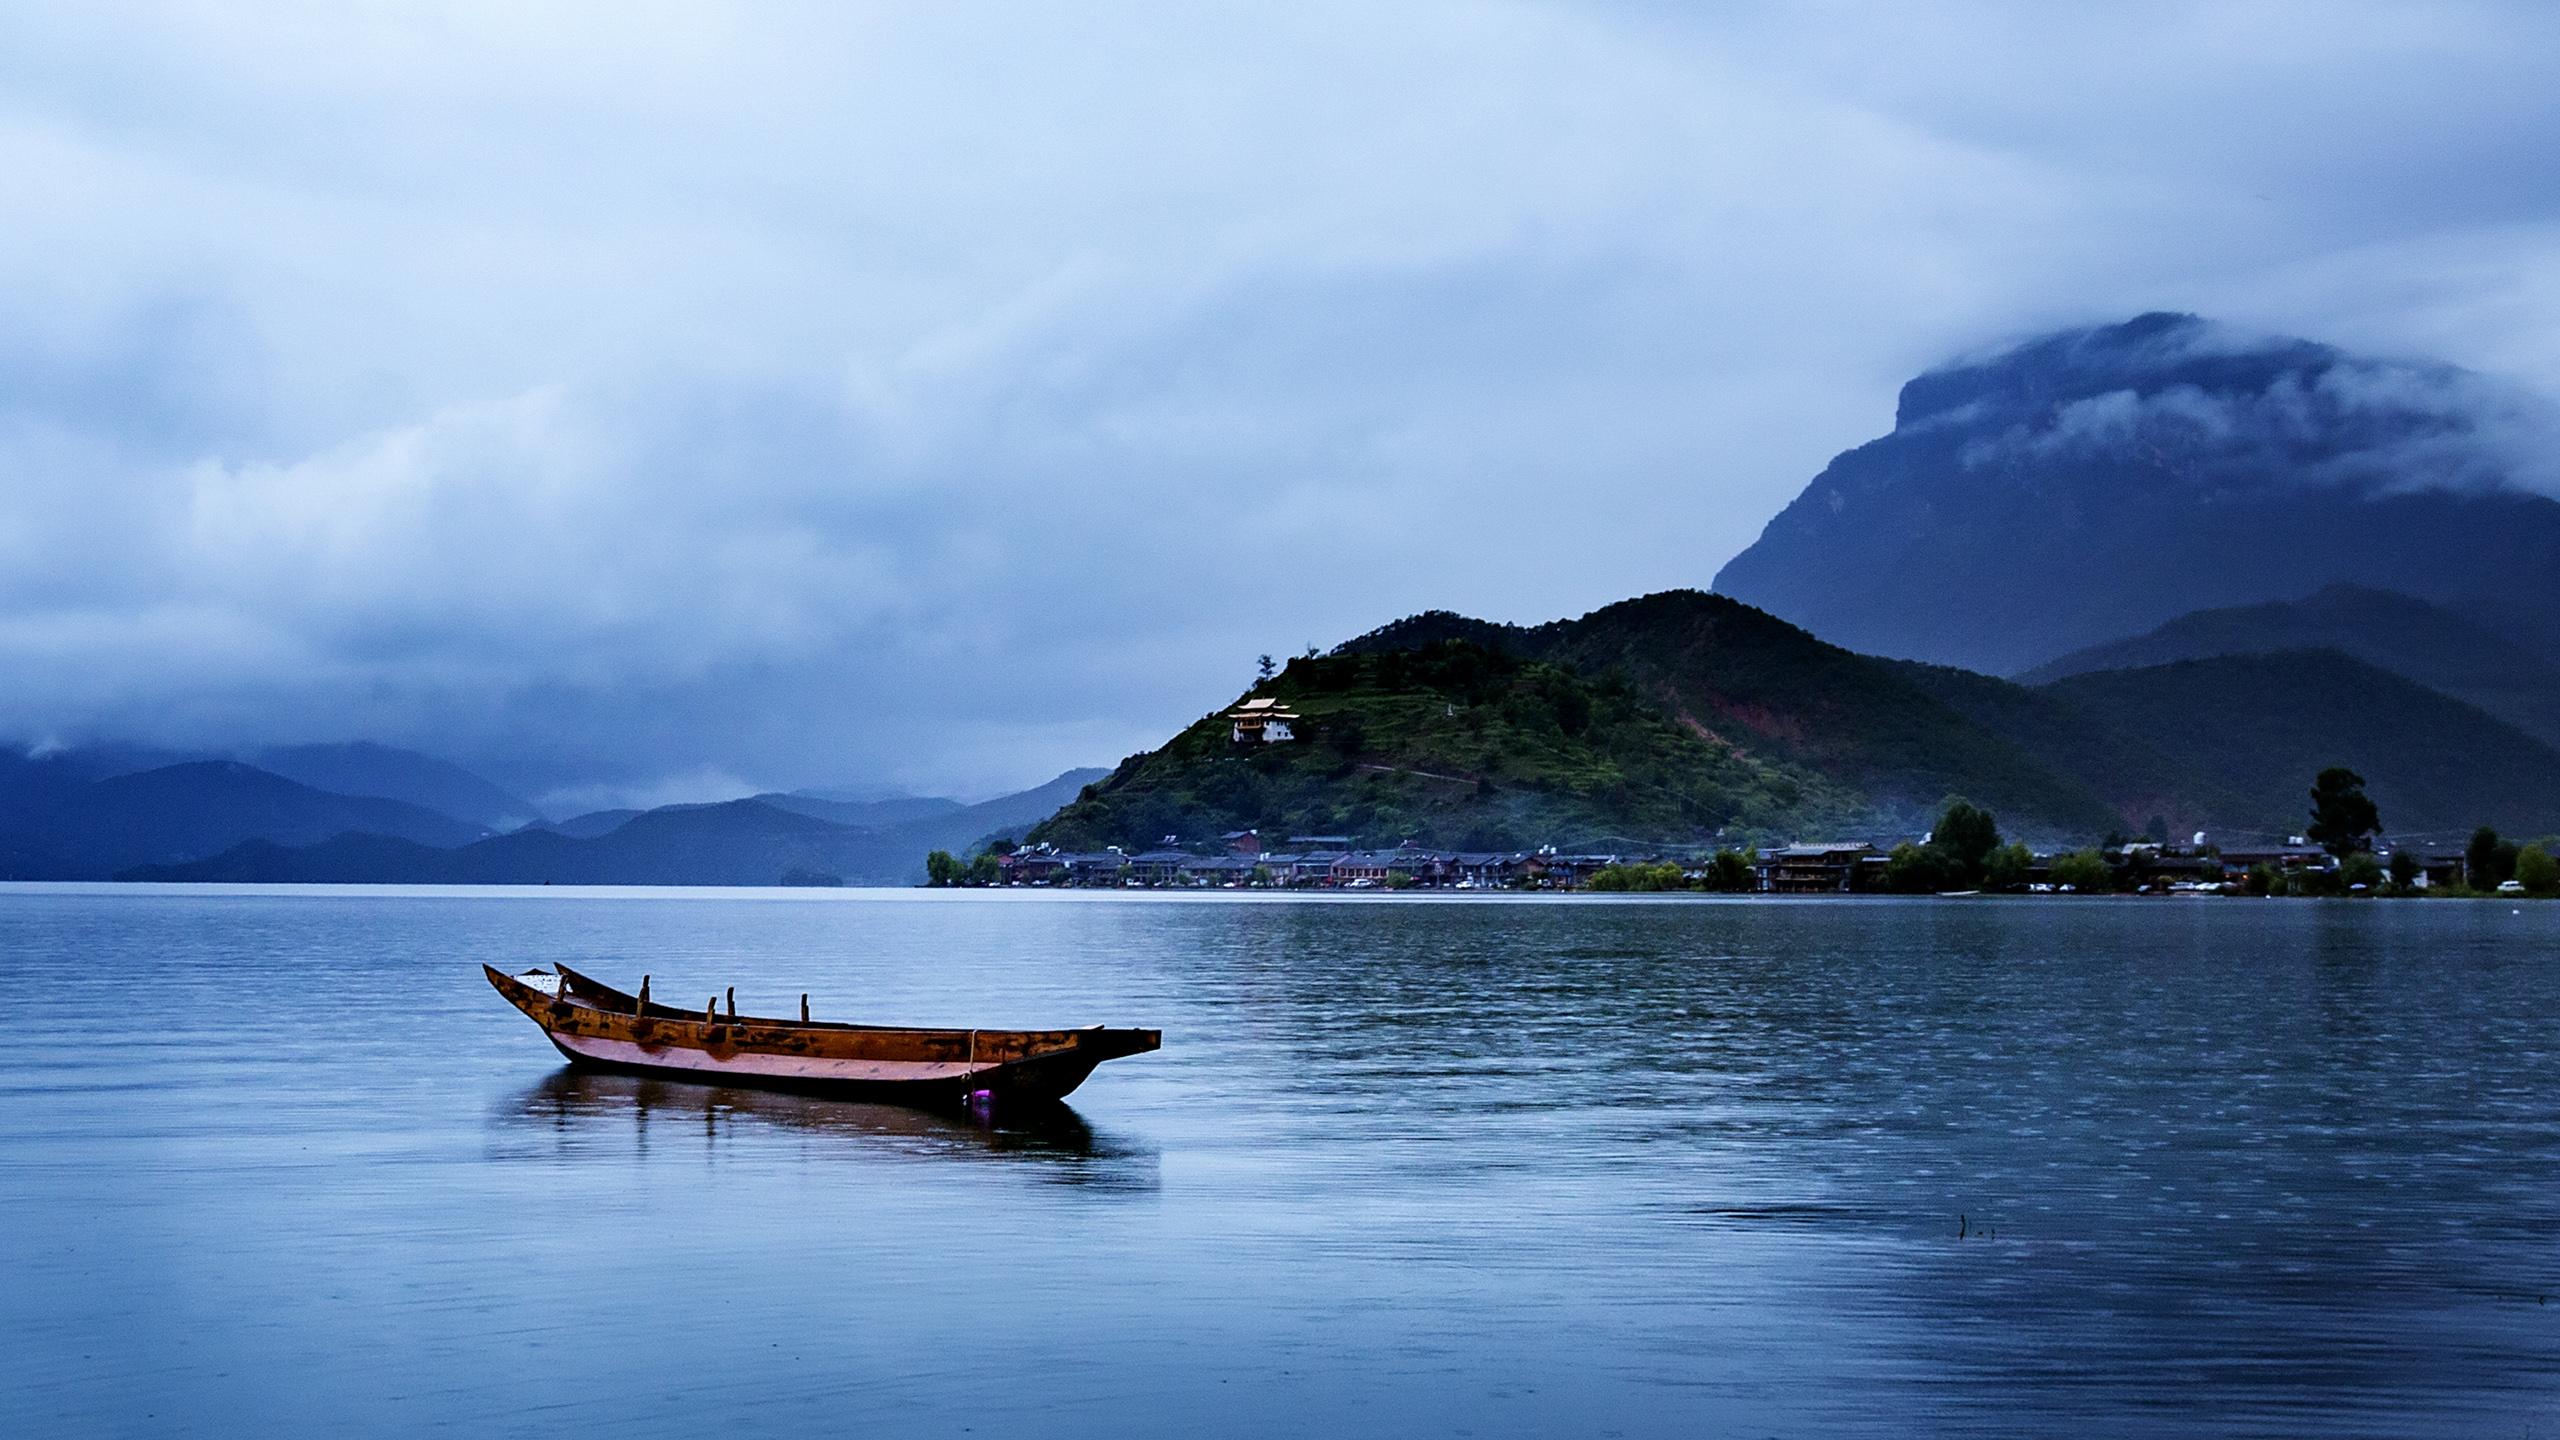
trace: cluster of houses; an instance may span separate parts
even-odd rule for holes
[[[1004,885],[1171,887],[1400,888],[1411,886],[1465,889],[1538,887],[1570,889],[1618,858],[1613,856],[1560,855],[1550,850],[1527,852],[1461,852],[1402,845],[1391,849],[1360,849],[1350,836],[1290,836],[1284,848],[1265,852],[1259,832],[1245,831],[1223,837],[1224,852],[1204,855],[1178,848],[1172,836],[1163,848],[1132,852],[1116,847],[1090,852],[1061,851],[1044,845],[1022,849],[998,859]]]
[[[2110,872],[2111,888],[2146,891],[2213,890],[2235,883],[2261,867],[2285,875],[2337,869],[2337,861],[2324,851],[2296,838],[2275,846],[2208,847],[2199,841],[2184,846],[2142,840],[2108,847],[2100,852]],[[1883,891],[1890,851],[1877,845],[1854,842],[1794,845],[1762,853],[1758,873],[1762,890],[1774,893],[1839,894]],[[2460,883],[2465,859],[2460,852],[2412,853],[2418,864],[2417,888]],[[2037,853],[2025,877],[2030,889],[2049,888],[2053,855]]]
[[[1156,850],[1064,851],[1040,844],[999,857],[1000,884],[1025,886],[1175,888],[1295,888],[1578,889],[1610,866],[1678,864],[1692,882],[1706,877],[1709,851],[1562,853],[1549,846],[1529,851],[1449,851],[1407,844],[1385,849],[1359,847],[1350,836],[1293,835],[1278,849],[1266,851],[1261,834],[1248,830],[1223,836],[1220,850],[1205,854],[1182,848],[1172,835]],[[2285,874],[2334,866],[2324,851],[2298,842],[2263,848],[2214,848],[2135,842],[2104,851],[2116,889],[2213,891],[2262,865]],[[1768,893],[1814,895],[1882,892],[1889,851],[1876,844],[1851,842],[1789,845],[1758,853],[1755,888]],[[2461,878],[2463,856],[2449,853],[2420,855],[2420,885],[2455,883]],[[2037,855],[2026,880],[2032,888],[2048,888],[2050,856]]]

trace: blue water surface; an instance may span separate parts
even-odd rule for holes
[[[782,891],[246,889],[0,886],[0,1352],[0,1430],[85,1435],[870,1433],[908,1435],[2532,1435],[2560,1429],[2560,906],[2479,902],[1477,900]],[[557,959],[676,1001],[737,985],[742,1009],[894,1023],[1161,1026],[1164,1051],[1104,1066],[1063,1114],[1022,1125],[574,1073],[478,975]]]

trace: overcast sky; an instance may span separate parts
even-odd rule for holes
[[[370,737],[442,751],[561,806],[873,779],[979,794],[1114,760],[1233,698],[1261,651],[1296,652],[1427,606],[1530,621],[1711,577],[1836,452],[1888,429],[1899,382],[1943,357],[2043,328],[2169,307],[2386,352],[2429,354],[2560,392],[2560,6],[1433,5],[1096,6],[292,5],[250,7],[16,3],[0,22],[0,735],[226,744]]]

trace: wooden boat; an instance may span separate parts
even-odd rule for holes
[[[725,1015],[715,1003],[691,1012],[651,1002],[646,976],[636,997],[562,966],[512,976],[483,965],[491,985],[539,1026],[571,1064],[671,1079],[930,1105],[958,1104],[973,1099],[1057,1100],[1075,1090],[1101,1061],[1158,1050],[1160,1030],[1104,1027],[1036,1031],[901,1028],[811,1021],[804,996],[799,1021],[737,1016],[732,990]]]

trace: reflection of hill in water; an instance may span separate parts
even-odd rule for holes
[[[846,1154],[912,1161],[980,1161],[1028,1166],[1038,1178],[1064,1184],[1151,1190],[1159,1184],[1159,1152],[1098,1135],[1073,1109],[1061,1103],[1013,1107],[992,1118],[742,1088],[672,1082],[563,1067],[500,1108],[496,1127],[524,1138],[547,1132],[565,1149],[591,1149],[625,1139],[643,1148],[655,1137],[699,1136],[717,1142],[743,1127],[767,1127],[808,1137],[842,1139]]]

